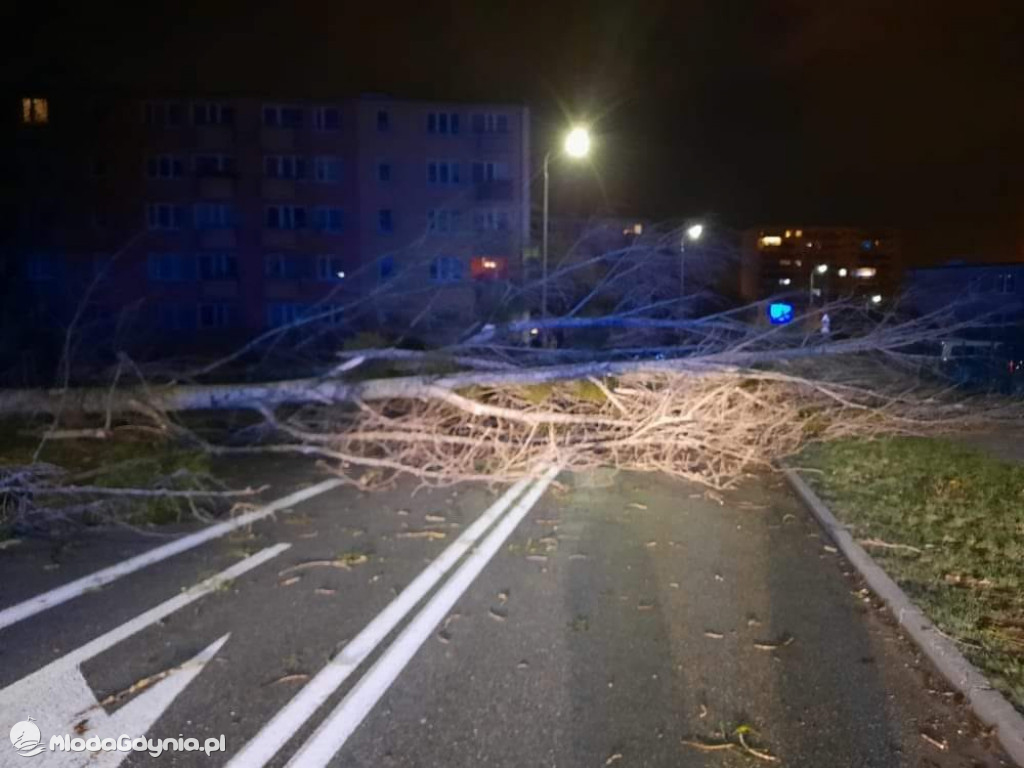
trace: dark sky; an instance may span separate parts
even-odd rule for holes
[[[1007,224],[1024,216],[1024,3],[1020,0],[920,0],[723,0],[506,2],[485,0],[438,3],[258,1],[142,3],[126,11],[103,10],[103,3],[63,4],[27,3],[0,22],[9,36],[2,72],[5,84],[52,83],[90,87],[322,96],[373,90],[414,97],[526,100],[535,110],[538,145],[570,117],[591,121],[601,140],[590,172],[562,170],[574,190],[600,189],[608,203],[621,211],[662,216],[712,213],[735,225],[780,219],[816,222]]]

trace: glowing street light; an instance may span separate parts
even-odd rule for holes
[[[585,127],[578,126],[569,131],[565,139],[564,148],[569,156],[577,159],[585,157],[589,154],[591,143],[589,132]]]
[[[881,294],[876,294],[871,296],[871,302],[876,305],[881,303],[883,298]]]
[[[825,275],[828,271],[829,268],[827,264],[819,264],[815,266],[810,275],[809,286],[809,305],[813,306],[816,293],[815,286],[815,275]]]
[[[698,222],[690,225],[686,228],[684,237],[680,245],[680,297],[685,296],[685,262],[686,240],[694,242],[698,241],[702,236],[704,229],[704,225]]]
[[[544,155],[543,166],[543,212],[542,235],[542,278],[541,315],[542,319],[547,317],[548,275],[549,206],[549,165],[551,154],[550,150]],[[582,159],[590,153],[591,145],[591,139],[588,128],[582,126],[575,126],[566,135],[563,146],[566,155],[574,159]]]

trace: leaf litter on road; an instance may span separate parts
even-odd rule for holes
[[[282,570],[278,573],[279,577],[314,568],[332,568],[344,570],[350,570],[355,567],[369,562],[369,557],[366,553],[354,552],[347,552],[332,560],[321,559],[308,561],[291,566]]]

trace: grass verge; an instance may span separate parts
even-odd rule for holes
[[[817,471],[804,474],[811,486],[885,570],[924,609],[939,628],[957,642],[962,652],[1024,713],[1024,465],[1004,462],[981,451],[947,440],[920,438],[889,438],[872,441],[853,440],[811,445],[792,464]]]
[[[72,477],[82,475],[84,484],[108,487],[150,488],[158,481],[166,488],[189,488],[188,483],[175,481],[175,474],[184,470],[189,476],[210,474],[210,459],[205,453],[181,447],[170,441],[148,436],[116,435],[108,439],[60,440],[46,442],[37,460],[60,467]],[[189,507],[179,499],[153,497],[119,501],[118,520],[135,525],[157,525],[178,522],[189,513]],[[14,421],[4,421],[0,427],[0,467],[31,464],[40,440],[29,433],[28,424]],[[0,540],[10,535],[14,521],[8,515],[6,505],[0,503]],[[48,506],[57,507],[73,503],[72,497],[47,497]],[[103,521],[86,516],[80,521],[86,525]]]

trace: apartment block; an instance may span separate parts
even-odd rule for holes
[[[325,326],[353,325],[373,319],[399,324],[426,311],[427,323],[462,320],[484,311],[496,284],[517,278],[529,232],[529,112],[523,105],[419,102],[372,96],[328,102],[194,97],[147,99],[28,93],[11,105],[7,116],[17,126],[5,163],[13,175],[0,194],[4,266],[8,286],[20,285],[19,300],[38,322],[62,323],[84,302],[90,320],[149,339],[215,343],[311,317]]]
[[[744,231],[742,239],[742,265],[740,277],[740,293],[746,301],[754,301],[774,296],[790,295],[797,299],[818,302],[847,297],[890,298],[899,285],[902,266],[900,233],[891,229],[872,229],[857,227],[787,225],[783,226],[761,226]]]

